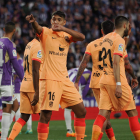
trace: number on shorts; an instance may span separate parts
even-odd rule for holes
[[[55,97],[54,93],[56,92],[51,93],[53,92],[49,92],[48,95],[49,93],[49,100],[53,100],[54,102]]]
[[[99,61],[103,61],[103,66],[106,67],[107,67],[107,65],[104,60],[108,57],[106,56],[109,55],[109,59],[111,68],[113,67],[111,54],[111,50],[109,48],[106,52],[106,48],[103,47],[101,52],[100,50],[99,53]],[[103,67],[100,65],[98,65],[98,68],[101,70],[103,70]],[[104,53],[104,56],[102,58],[102,54]]]
[[[25,56],[25,61],[24,72],[27,70],[29,73],[29,64],[28,60],[28,56],[29,55]]]

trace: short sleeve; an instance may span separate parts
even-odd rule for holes
[[[17,57],[16,48],[15,48],[13,43],[11,41],[9,45],[8,43],[8,47],[7,51],[10,59],[12,60],[13,59],[17,59]]]
[[[125,58],[128,57],[127,51],[125,49],[123,57]]]
[[[123,56],[125,49],[125,41],[123,39],[119,38],[115,40],[114,43],[114,50],[113,54],[115,55],[119,55],[119,56],[123,57]]]
[[[46,27],[42,27],[43,29],[41,33],[42,34],[37,34],[36,32],[36,36],[40,38],[41,41],[43,38],[43,36],[47,36],[47,34],[49,31],[47,30],[50,30]]]
[[[32,47],[31,52],[32,60],[35,60],[40,62],[41,64],[42,56],[41,49],[40,45],[36,45],[36,47]]]
[[[90,46],[92,45],[88,44],[86,48],[85,54],[87,54],[91,55],[91,50],[90,49],[91,47]]]

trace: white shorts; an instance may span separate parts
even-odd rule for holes
[[[2,103],[9,104],[13,104],[13,101],[16,99],[13,95],[13,87],[12,82],[11,80],[11,85],[1,85],[0,83],[0,92]],[[0,73],[0,82],[2,77],[2,76]]]
[[[20,104],[20,93],[15,93],[14,96],[15,100],[16,98],[17,100]]]

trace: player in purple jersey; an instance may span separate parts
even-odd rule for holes
[[[13,119],[13,114],[11,114],[12,106],[13,105],[17,105],[18,105],[18,101],[16,99],[13,104],[13,98],[12,73],[12,65],[13,67],[20,79],[21,81],[23,77],[23,74],[21,69],[17,61],[17,54],[15,48],[16,48],[14,43],[11,41],[13,36],[15,32],[15,25],[13,22],[9,22],[5,24],[4,32],[5,31],[4,37],[0,38],[0,91],[2,102],[3,111],[2,115],[1,130],[1,140],[6,140],[7,138],[8,133],[10,124],[11,124],[11,120]],[[17,108],[18,110],[18,107]]]
[[[89,90],[89,86],[91,75],[91,71],[87,69],[85,69],[80,79],[79,84],[79,93],[81,94],[82,98],[85,98]],[[66,136],[69,137],[75,137],[75,132],[74,134],[71,126],[71,109],[65,108],[64,113],[65,121],[67,129],[67,133]],[[78,68],[75,68],[71,69],[68,71],[69,78],[74,84],[78,70]]]

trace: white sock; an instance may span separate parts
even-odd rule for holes
[[[31,114],[27,122],[27,130],[33,129],[32,128],[32,116]]]
[[[15,115],[15,111],[12,110],[11,112],[10,119],[10,126],[13,121],[13,119]]]
[[[9,113],[7,113],[3,112],[2,115],[1,128],[1,140],[7,140],[8,133],[11,122],[10,118],[11,114]]]
[[[64,110],[64,114],[66,126],[67,128],[67,132],[72,133],[73,133],[73,131],[71,125],[71,109],[69,109],[65,108]]]
[[[19,108],[16,113],[15,117],[16,121],[19,119],[21,114],[20,113],[20,108]]]

